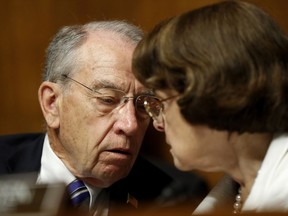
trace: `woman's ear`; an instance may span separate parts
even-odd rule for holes
[[[153,121],[153,125],[155,129],[161,132],[164,132],[164,124],[162,123],[157,123],[154,119]]]
[[[60,89],[58,84],[52,82],[46,81],[44,81],[40,86],[38,92],[38,97],[39,101],[42,111],[44,117],[48,126],[55,129],[58,129],[60,125],[59,110],[59,102],[60,98],[59,97]]]

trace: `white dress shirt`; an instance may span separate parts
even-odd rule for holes
[[[288,212],[288,189],[287,185],[288,181],[288,135],[280,135],[282,136],[275,137],[271,143],[265,157],[251,190],[249,195],[245,202],[243,207],[243,211],[267,212],[268,211],[281,211]]]
[[[288,134],[279,136],[275,136],[270,145],[267,151],[250,192],[243,206],[242,211],[265,212],[274,211],[288,212],[288,189],[287,185],[288,179]],[[234,196],[231,185],[233,180],[226,178],[218,183],[200,204],[193,213],[193,215],[210,213],[216,210],[229,199],[235,199],[235,193]]]
[[[57,156],[51,148],[47,134],[46,134],[43,147],[41,162],[41,167],[39,175],[38,174],[37,184],[52,184],[63,183],[67,185],[77,178],[69,171],[65,165]],[[91,187],[91,186],[85,184],[88,189],[91,198],[90,201],[90,207],[94,205],[96,199],[101,190],[100,188]]]

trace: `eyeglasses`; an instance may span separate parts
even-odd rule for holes
[[[178,96],[179,95],[175,95],[161,100],[159,98],[152,96],[146,96],[143,98],[144,102],[144,108],[151,118],[159,124],[163,124],[164,122],[163,114],[164,106],[163,102],[174,98]]]
[[[126,92],[123,91],[118,89],[109,88],[105,88],[93,89],[74,79],[66,75],[61,76],[72,81],[80,85],[88,90],[93,94],[94,94],[95,102],[95,106],[98,111],[104,114],[108,114],[109,113],[115,109],[124,105],[130,100],[133,100],[133,102],[138,117],[144,119],[149,118],[149,116],[144,106],[144,102],[145,98],[150,96],[144,94],[136,96],[125,96]]]

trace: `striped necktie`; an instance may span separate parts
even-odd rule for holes
[[[86,204],[86,202],[90,203],[89,202],[90,195],[89,192],[87,188],[81,180],[75,179],[74,181],[70,183],[67,187],[68,192],[70,196],[71,201],[73,206],[77,207],[81,206],[85,201]],[[87,205],[89,206],[89,204]]]

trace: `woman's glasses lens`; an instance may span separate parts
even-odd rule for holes
[[[163,106],[160,100],[157,98],[153,96],[142,95],[140,96],[139,96],[136,102],[137,106],[137,110],[142,112],[144,111],[149,114],[149,116],[156,120],[159,118],[161,110],[162,110]]]

